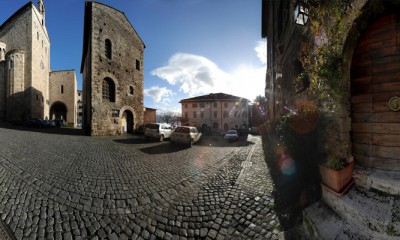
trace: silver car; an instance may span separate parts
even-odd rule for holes
[[[147,139],[152,138],[158,139],[161,143],[164,139],[170,138],[172,131],[173,127],[169,124],[163,123],[153,123],[151,124],[146,124],[144,134]]]
[[[235,141],[239,140],[239,132],[238,134],[237,130],[229,130],[229,132],[228,130],[224,136],[224,140],[225,139],[229,141]]]
[[[195,143],[201,141],[202,134],[198,131],[196,127],[182,126],[181,127],[177,127],[173,132],[171,136],[170,142],[173,144],[175,143],[179,143],[188,145],[189,147],[193,145]]]

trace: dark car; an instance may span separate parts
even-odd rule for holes
[[[64,120],[60,119],[55,119],[57,120],[54,120],[56,128],[57,127],[66,127],[66,122]]]
[[[25,123],[25,126],[29,127],[33,127],[38,128],[44,127],[44,121],[40,119],[33,119],[29,120],[29,121]]]

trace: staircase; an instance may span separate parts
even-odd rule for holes
[[[357,183],[345,195],[338,197],[324,188],[322,188],[322,199],[309,207],[304,211],[304,227],[310,239],[400,239],[400,173],[373,169],[374,170],[356,168],[353,175]]]

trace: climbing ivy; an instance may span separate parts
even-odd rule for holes
[[[310,5],[309,17],[312,36],[311,41],[304,43],[299,57],[303,66],[304,72],[300,74],[297,80],[304,82],[304,78],[308,78],[309,83],[309,87],[308,91],[318,100],[326,100],[321,102],[329,103],[330,107],[341,97],[346,90],[342,81],[343,73],[343,48],[346,37],[352,25],[353,21],[359,13],[359,10],[356,10],[351,7],[351,0],[332,0],[328,1],[320,0],[313,0],[314,5]]]

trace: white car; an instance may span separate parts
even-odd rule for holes
[[[229,130],[225,133],[224,138],[225,139],[229,141],[235,141],[239,140],[239,134],[237,130]]]
[[[177,127],[173,132],[171,136],[170,142],[173,144],[175,143],[179,143],[188,145],[189,147],[193,145],[195,143],[201,141],[202,134],[198,131],[196,127],[184,126],[180,126],[182,127]]]
[[[146,138],[153,138],[157,139],[161,142],[165,139],[170,138],[172,131],[173,127],[169,124],[163,123],[153,123],[151,124],[146,124],[144,134]]]

